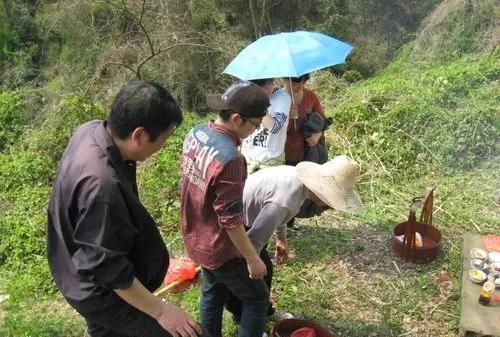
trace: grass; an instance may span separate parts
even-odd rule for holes
[[[426,176],[413,180],[394,179],[389,175],[373,180],[366,178],[359,185],[359,190],[365,205],[364,213],[354,216],[330,211],[317,218],[298,220],[304,230],[301,235],[291,233],[290,242],[292,256],[289,262],[275,269],[272,299],[281,310],[285,310],[301,317],[317,321],[329,328],[338,336],[424,336],[456,336],[458,332],[461,270],[461,235],[465,232],[498,233],[496,194],[498,190],[498,174],[494,160],[467,172]],[[389,238],[393,226],[407,218],[411,198],[422,194],[427,185],[432,183],[436,186],[434,224],[444,233],[443,252],[433,263],[422,265],[408,264],[391,254]],[[180,294],[168,294],[166,299],[182,306],[196,316],[198,312],[199,284],[195,283],[188,291]],[[182,252],[182,245],[177,230],[171,230],[166,238],[171,250],[178,253]],[[235,336],[236,329],[229,316],[225,316],[225,336]]]
[[[338,336],[420,336],[456,336],[459,319],[459,294],[461,275],[461,234],[467,231],[498,232],[496,194],[498,190],[498,170],[491,169],[491,163],[486,163],[484,167],[459,174],[425,177],[417,181],[394,181],[389,178],[362,181],[358,187],[366,209],[361,215],[353,216],[330,211],[316,218],[299,221],[304,231],[302,235],[291,233],[290,242],[292,256],[288,264],[276,267],[272,298],[279,308],[293,313],[299,317],[315,320],[328,327]],[[41,260],[37,269],[23,275],[23,270],[9,274],[2,273],[0,292],[9,294],[10,298],[1,305],[6,314],[0,332],[2,336],[78,337],[84,335],[83,321],[51,287],[36,287],[48,277],[45,261]],[[427,183],[432,182],[436,184],[435,205],[435,224],[444,234],[444,253],[435,261],[426,265],[409,265],[391,255],[388,237],[393,226],[407,217],[409,200],[423,191]],[[199,284],[195,284],[185,292],[166,295],[167,301],[178,304],[197,317],[198,312]],[[164,237],[171,251],[178,254],[183,251],[178,229],[171,227]],[[236,329],[230,317],[225,316],[225,336],[234,336]]]
[[[370,337],[377,336],[456,336],[458,332],[461,270],[461,237],[464,232],[500,233],[498,218],[499,194],[498,126],[494,122],[498,115],[498,61],[490,55],[477,55],[459,58],[455,63],[413,65],[407,58],[408,50],[403,50],[398,60],[374,78],[351,85],[327,76],[319,79],[324,89],[319,95],[324,98],[327,113],[335,118],[334,127],[327,132],[331,156],[340,153],[350,154],[360,162],[362,175],[358,188],[365,205],[364,213],[351,215],[330,211],[317,218],[302,220],[303,234],[290,234],[292,257],[286,265],[276,266],[272,297],[278,308],[325,325],[338,336]],[[26,130],[19,143],[0,153],[0,181],[5,189],[0,190],[0,293],[11,296],[0,304],[0,337],[81,337],[85,335],[84,321],[67,305],[56,290],[48,272],[44,238],[46,200],[58,159],[73,128],[84,120],[101,116],[104,110],[74,98],[67,99],[44,115],[39,127]],[[139,185],[142,200],[158,222],[171,252],[179,256],[183,251],[179,230],[178,161],[183,137],[193,124],[206,120],[187,114],[186,121],[164,149],[139,168]],[[391,254],[389,239],[392,228],[407,218],[411,199],[422,194],[428,184],[436,186],[434,224],[444,235],[443,252],[434,262],[424,265],[408,265]],[[166,300],[180,305],[194,316],[198,317],[199,283],[194,283],[186,292],[166,294]],[[234,336],[237,328],[227,314],[224,319],[224,336]]]

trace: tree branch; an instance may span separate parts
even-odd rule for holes
[[[204,48],[208,48],[205,46],[200,44],[192,43],[177,43],[164,48],[158,50],[157,52],[153,53],[141,61],[137,67],[137,69],[136,73],[138,78],[140,79],[141,77],[141,69],[144,64],[159,54],[160,54],[173,48],[183,46],[199,47]]]
[[[143,23],[142,22],[142,21],[145,9],[145,5],[146,1],[144,0],[143,1],[141,11],[139,19],[139,22]]]
[[[136,70],[129,66],[123,63],[119,62],[106,62],[98,67],[98,68],[94,73],[88,83],[85,90],[81,96],[81,98],[85,98],[93,84],[95,83],[100,76],[99,75],[102,71],[104,69],[109,65],[115,65],[123,67],[133,72],[139,79],[139,75]]]
[[[249,0],[249,7],[252,20],[252,22],[254,30],[255,39],[257,39],[259,36],[258,28],[256,22],[255,15],[253,7],[253,3],[252,0]]]

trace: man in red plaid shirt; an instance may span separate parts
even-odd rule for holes
[[[266,273],[266,267],[245,233],[242,200],[243,189],[247,175],[245,159],[238,150],[241,140],[250,135],[260,124],[270,104],[269,99],[263,89],[248,82],[237,82],[228,88],[223,95],[207,95],[207,105],[219,113],[216,121],[194,127],[187,136],[183,144],[181,189],[182,197],[182,216],[181,223],[185,248],[191,259],[202,266],[202,296],[200,302],[201,325],[214,337],[221,337],[223,308],[230,291],[243,302],[243,310],[239,324],[238,337],[261,337],[264,332],[269,301],[269,290],[263,279]]]

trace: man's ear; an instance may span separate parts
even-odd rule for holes
[[[241,125],[244,121],[242,117],[237,113],[232,113],[229,118],[229,122],[230,122],[235,125]]]
[[[138,127],[133,130],[131,135],[131,139],[136,146],[140,146],[141,145],[148,140],[147,137],[147,133],[143,127]]]

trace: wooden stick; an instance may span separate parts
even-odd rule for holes
[[[292,102],[292,106],[295,105],[294,95],[293,93],[291,77],[287,78],[289,79],[290,90]],[[294,117],[293,116],[294,129],[297,129],[296,119],[298,118]]]
[[[178,285],[187,280],[178,280],[173,282],[159,290],[154,293],[155,296],[158,296],[174,288]],[[197,275],[201,270],[201,266],[199,266],[195,269]]]

